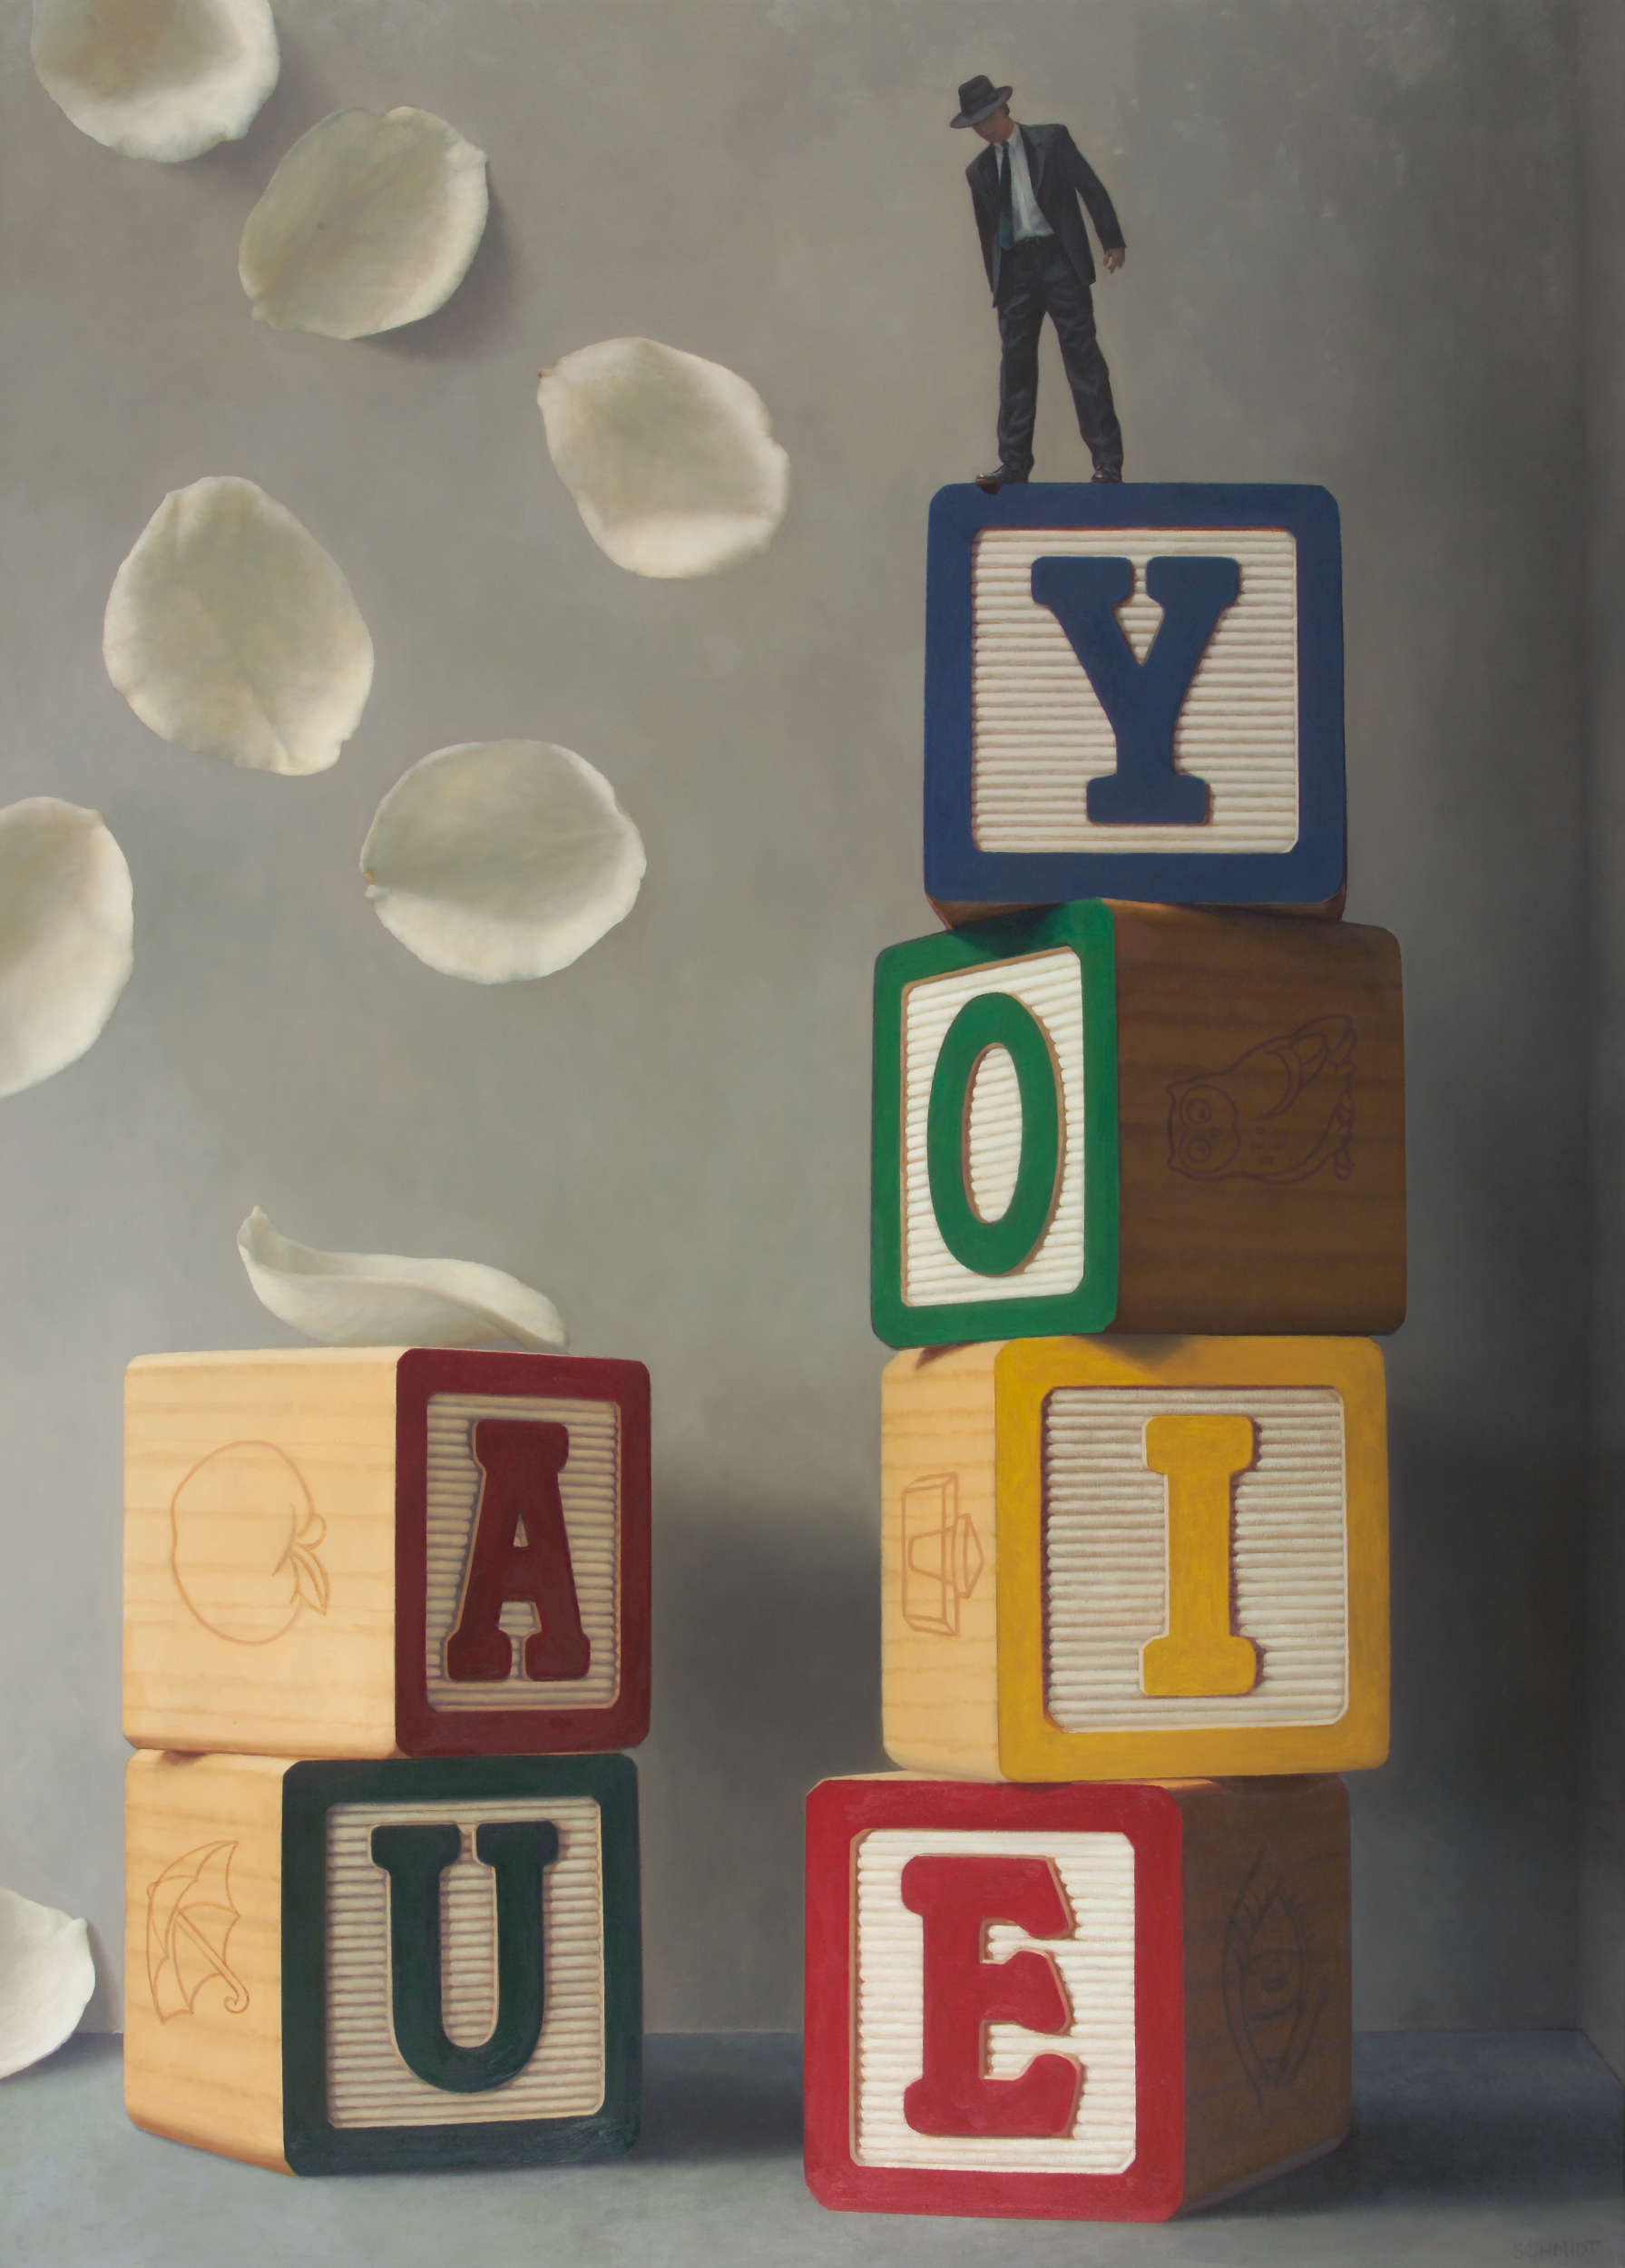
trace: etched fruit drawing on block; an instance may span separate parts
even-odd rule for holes
[[[181,1596],[198,1620],[213,1634],[237,1645],[269,1645],[292,1627],[302,1607],[325,1615],[329,1597],[328,1577],[317,1550],[327,1532],[304,1477],[289,1455],[269,1442],[245,1441],[227,1444],[199,1461],[181,1482],[171,1502],[171,1567]]]

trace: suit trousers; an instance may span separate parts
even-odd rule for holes
[[[1124,449],[1107,367],[1097,338],[1091,292],[1052,236],[1026,240],[1002,254],[996,303],[1002,345],[998,444],[1001,466],[1023,476],[1031,474],[1037,397],[1039,336],[1046,312],[1054,326],[1082,434],[1097,471],[1121,473]]]

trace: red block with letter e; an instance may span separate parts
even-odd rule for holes
[[[815,2196],[832,2209],[1036,2218],[1160,2220],[1242,2189],[1332,2150],[1347,2132],[1350,2099],[1349,1884],[1347,1795],[1336,1777],[993,1787],[897,1774],[823,1782],[808,1800],[805,2173]]]
[[[647,1735],[650,1703],[650,1398],[648,1373],[637,1363],[536,1354],[362,1347],[152,1356],[130,1365],[126,1394],[124,1732],[136,1746],[321,1757],[550,1754],[630,1747]]]

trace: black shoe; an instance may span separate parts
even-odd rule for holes
[[[1091,476],[1093,482],[1101,483],[1121,484],[1122,479],[1121,466],[1097,468]]]
[[[1026,484],[1030,478],[1027,473],[1001,464],[995,471],[976,476],[974,484],[987,494],[995,494],[1003,485]]]

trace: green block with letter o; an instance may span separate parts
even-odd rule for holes
[[[1023,1336],[1098,1333],[1111,1325],[1118,1299],[1118,1195],[1115,963],[1111,916],[1102,902],[1086,901],[1033,915],[991,921],[889,948],[876,964],[872,1213],[872,1316],[877,1336],[897,1348]]]

